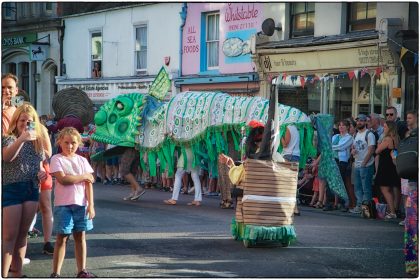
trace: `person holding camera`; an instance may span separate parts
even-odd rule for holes
[[[6,134],[2,138],[2,210],[3,214],[2,225],[2,277],[22,277],[22,268],[27,246],[27,235],[29,228],[37,210],[39,197],[39,189],[38,184],[46,179],[47,175],[42,166],[42,162],[45,158],[44,135],[38,116],[34,108],[27,102],[16,108],[9,124],[9,128]]]

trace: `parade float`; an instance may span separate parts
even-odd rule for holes
[[[194,156],[192,166],[198,166],[203,156],[212,164],[216,162],[220,153],[229,154],[227,140],[233,141],[235,149],[239,150],[241,127],[254,120],[267,124],[269,100],[259,97],[234,97],[221,92],[190,91],[178,93],[168,101],[163,101],[171,85],[167,72],[162,68],[147,94],[132,93],[122,95],[107,102],[99,109],[94,118],[96,130],[92,137],[96,141],[124,147],[135,147],[140,155],[140,164],[143,168],[148,165],[151,176],[155,176],[157,171],[156,163],[158,158],[161,170],[168,169],[169,175],[174,174],[174,153],[176,148],[185,156],[186,147],[192,148]],[[257,195],[252,194],[259,182],[252,181],[250,176],[245,183],[249,186],[248,200],[243,202],[246,218],[253,218],[245,221],[237,215],[232,221],[232,233],[235,239],[244,241],[245,246],[254,244],[258,241],[268,241],[279,242],[286,246],[296,238],[293,222],[293,211],[290,211],[296,202],[297,169],[282,167],[271,160],[266,161],[256,160],[255,164],[264,166],[259,169],[263,173],[270,171],[276,186],[271,190],[266,186],[274,182],[264,182],[264,191],[257,190]],[[315,156],[316,151],[312,144],[313,132],[313,125],[310,118],[300,110],[283,104],[277,104],[276,124],[279,138],[284,135],[288,125],[295,125],[299,130],[301,155],[299,165],[303,168],[309,156]],[[259,213],[249,211],[262,194],[270,196],[283,196],[288,205],[286,210],[277,202],[272,203],[271,211],[287,211],[286,218],[269,223],[263,223],[261,218],[265,211],[261,210],[261,205],[254,209]],[[249,165],[249,175],[259,171]],[[286,194],[280,189],[290,187]],[[142,161],[147,157],[147,162]],[[283,169],[282,173],[276,172]]]

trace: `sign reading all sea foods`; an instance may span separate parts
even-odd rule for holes
[[[135,93],[140,93],[147,94],[150,86],[152,82],[135,82],[113,83],[109,83],[87,84],[64,84],[58,89],[60,90],[65,88],[74,87],[79,89],[85,92],[92,101],[106,101],[117,97],[122,94]]]
[[[260,64],[263,68],[265,72],[288,72],[297,71],[320,70],[351,68],[376,67],[379,65],[388,65],[393,64],[393,59],[389,49],[380,49],[376,46],[367,46],[369,47],[352,48],[346,49],[313,51],[301,53],[275,54],[271,55],[264,55],[260,56]]]

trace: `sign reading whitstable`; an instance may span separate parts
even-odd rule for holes
[[[297,71],[320,70],[351,68],[376,67],[393,64],[393,58],[388,49],[380,49],[376,46],[367,46],[369,47],[352,48],[346,49],[313,51],[301,53],[276,54],[260,56],[260,64],[263,68],[265,72],[288,72]]]

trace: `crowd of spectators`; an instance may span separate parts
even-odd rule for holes
[[[373,206],[377,217],[387,220],[401,219],[399,224],[406,227],[406,234],[416,238],[406,213],[406,206],[412,204],[418,188],[417,182],[403,179],[398,176],[395,162],[400,141],[418,130],[418,111],[409,111],[406,115],[406,121],[399,118],[395,107],[387,107],[385,116],[374,113],[369,115],[360,114],[355,118],[344,119],[337,122],[331,137],[331,147],[347,193],[347,199],[343,200],[331,191],[323,175],[319,173],[319,163],[322,157],[322,152],[312,159],[300,173],[298,201],[303,202],[300,196],[305,188],[309,189],[308,206],[327,211],[339,210],[364,217],[372,217]],[[2,276],[6,277],[9,273],[4,267],[10,268],[10,275],[20,277],[22,265],[28,261],[25,257],[27,233],[36,231],[33,226],[39,206],[43,220],[44,242],[43,253],[53,254],[53,247],[50,240],[52,233],[52,214],[51,191],[54,183],[49,173],[49,157],[59,152],[55,143],[55,138],[59,125],[52,115],[38,116],[29,103],[25,103],[18,109],[11,105],[10,99],[17,94],[17,78],[9,74],[2,76],[2,102],[3,185],[3,195],[8,188],[17,184],[20,188],[33,189],[35,184],[40,184],[40,195],[33,195],[10,205],[3,205],[3,229],[7,229],[3,235],[3,265]],[[227,171],[223,165],[215,166],[209,163],[194,167],[190,166],[193,160],[186,160],[190,164],[185,167],[183,156],[191,157],[191,150],[186,149],[186,156],[179,152],[174,155],[176,171],[173,177],[169,176],[168,169],[162,171],[157,158],[157,176],[151,177],[148,169],[142,170],[139,164],[139,153],[133,148],[125,148],[121,155],[105,159],[94,155],[116,147],[95,141],[90,136],[95,130],[94,125],[82,126],[76,123],[83,142],[77,153],[86,158],[93,168],[93,177],[97,183],[131,185],[130,195],[121,197],[125,200],[136,201],[150,188],[155,188],[165,192],[172,192],[172,197],[163,203],[176,206],[179,194],[194,194],[194,199],[188,205],[201,206],[203,196],[220,196],[220,206],[225,209],[232,209],[233,205],[230,191],[233,186],[227,178]],[[290,162],[299,162],[299,133],[295,126],[289,126],[281,142],[284,159]],[[13,160],[25,158],[31,154],[30,168],[16,182],[13,172],[7,173],[16,164],[28,164],[21,161]],[[245,129],[242,129],[241,155],[235,155],[235,159],[244,159]],[[36,132],[28,132],[27,122],[35,122]],[[17,215],[21,221],[20,226],[16,228],[6,222],[16,221]],[[19,253],[13,250],[16,242],[23,244]],[[299,209],[295,208],[295,215],[300,215]],[[39,144],[29,145],[31,140]],[[25,178],[29,180],[18,181]]]

